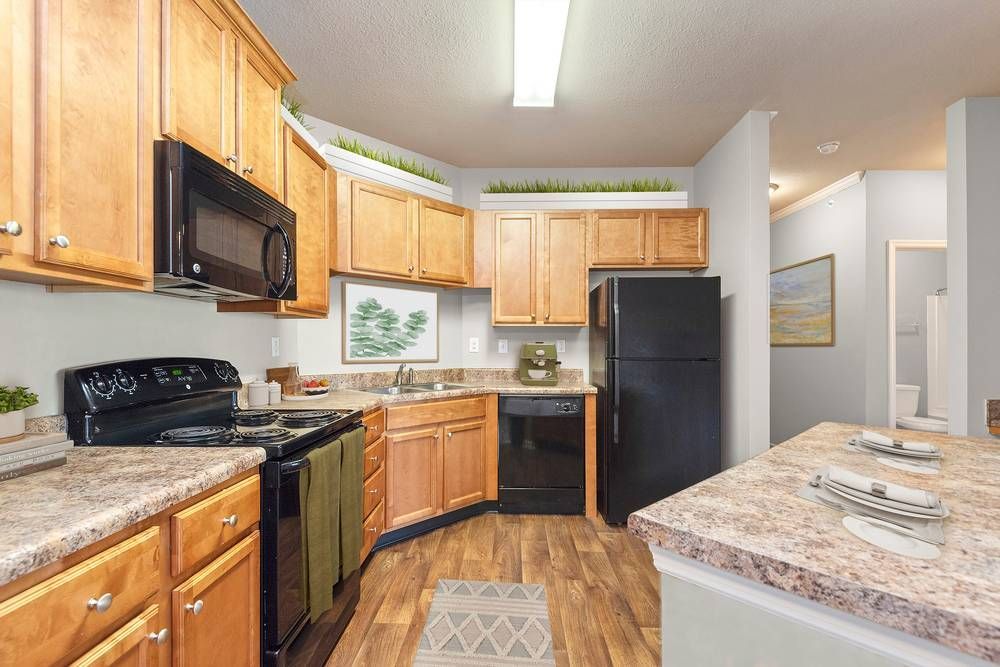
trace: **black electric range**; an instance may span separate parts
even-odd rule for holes
[[[319,650],[329,654],[352,615],[360,595],[358,572],[345,576],[333,591],[335,618],[325,618],[315,625],[309,624],[309,612],[301,585],[303,514],[299,490],[303,471],[309,468],[307,454],[362,426],[362,411],[238,409],[236,393],[241,387],[237,369],[225,360],[171,357],[120,361],[68,369],[64,376],[64,402],[70,437],[81,446],[228,447],[250,446],[264,449],[267,459],[262,466],[261,520],[262,656],[265,665],[291,665],[301,661],[296,654],[304,650],[314,657]]]

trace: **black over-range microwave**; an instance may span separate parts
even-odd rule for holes
[[[232,301],[270,299],[296,300],[295,227],[296,217],[293,211],[229,169],[182,142],[164,140],[155,142],[154,290],[164,294],[211,301]]]

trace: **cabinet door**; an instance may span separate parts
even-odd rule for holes
[[[644,211],[626,210],[602,210],[593,212],[591,219],[590,237],[591,249],[590,262],[591,266],[625,266],[642,265],[646,263],[645,243],[646,215]]]
[[[208,667],[218,665],[256,666],[260,661],[260,534],[257,530],[178,587],[172,592],[173,644],[173,664],[180,666],[204,665]]]
[[[351,194],[351,225],[352,269],[390,275],[412,277],[414,273],[412,250],[413,231],[412,226],[416,201],[404,192],[354,179]]]
[[[586,259],[586,215],[581,212],[545,212],[540,235],[542,306],[544,324],[587,324],[588,274]]]
[[[444,432],[442,460],[443,496],[442,508],[446,511],[484,500],[486,496],[485,473],[485,420],[471,421],[447,424],[442,427]]]
[[[708,265],[707,209],[667,209],[650,212],[652,232],[651,246],[653,254],[651,264],[660,266],[701,267]]]
[[[469,257],[471,246],[471,217],[466,210],[460,207],[421,198],[418,225],[419,278],[467,285],[469,269]]]
[[[155,72],[157,3],[153,0],[125,0],[103,3],[99,12],[90,0],[40,0],[38,13],[40,26],[37,42],[37,120],[38,164],[35,259],[134,279],[152,279],[153,85]]]
[[[492,293],[493,319],[494,324],[534,324],[536,316],[536,303],[535,237],[536,213],[498,213],[495,218],[494,285]]]
[[[438,443],[440,436],[440,428],[436,427],[388,433],[386,437],[387,451],[386,526],[388,530],[439,514],[441,506],[440,493]]]
[[[153,605],[126,624],[71,665],[71,667],[154,667],[160,663],[161,648],[160,637],[165,641],[170,636],[161,618],[158,605]]]
[[[19,228],[11,224],[13,220],[13,107],[13,55],[12,0],[0,0],[0,255],[10,254],[12,250],[12,232],[20,232]],[[21,221],[22,228],[26,221]]]
[[[281,200],[282,178],[282,141],[281,94],[282,82],[275,72],[249,44],[240,42],[241,53],[239,74],[240,84],[240,172],[249,180],[276,198]]]
[[[284,127],[285,155],[285,204],[296,212],[296,269],[297,299],[293,302],[286,302],[287,309],[325,315],[329,309],[328,293],[329,289],[329,277],[327,251],[328,215],[327,177],[328,173],[326,162],[308,143],[289,127]]]
[[[236,169],[236,36],[230,22],[213,0],[163,0],[162,111],[163,133],[185,142],[212,158]]]

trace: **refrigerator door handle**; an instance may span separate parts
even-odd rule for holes
[[[620,403],[619,374],[617,362],[613,367],[612,377],[613,389],[612,427],[612,444],[616,446],[619,444],[619,409]]]

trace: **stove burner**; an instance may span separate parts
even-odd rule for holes
[[[304,410],[300,411],[295,411],[285,412],[281,414],[279,424],[290,427],[304,427],[323,426],[331,423],[340,417],[340,413],[332,410]]]
[[[287,429],[278,427],[272,427],[270,428],[264,428],[251,431],[244,431],[239,434],[242,442],[256,444],[270,444],[284,441],[295,435]]]
[[[269,425],[277,421],[279,414],[273,410],[263,409],[253,409],[249,410],[241,410],[233,413],[233,418],[236,424],[242,426],[258,426]]]
[[[222,426],[193,426],[168,430],[160,434],[160,440],[166,444],[225,444],[231,442],[236,435],[233,430]]]

